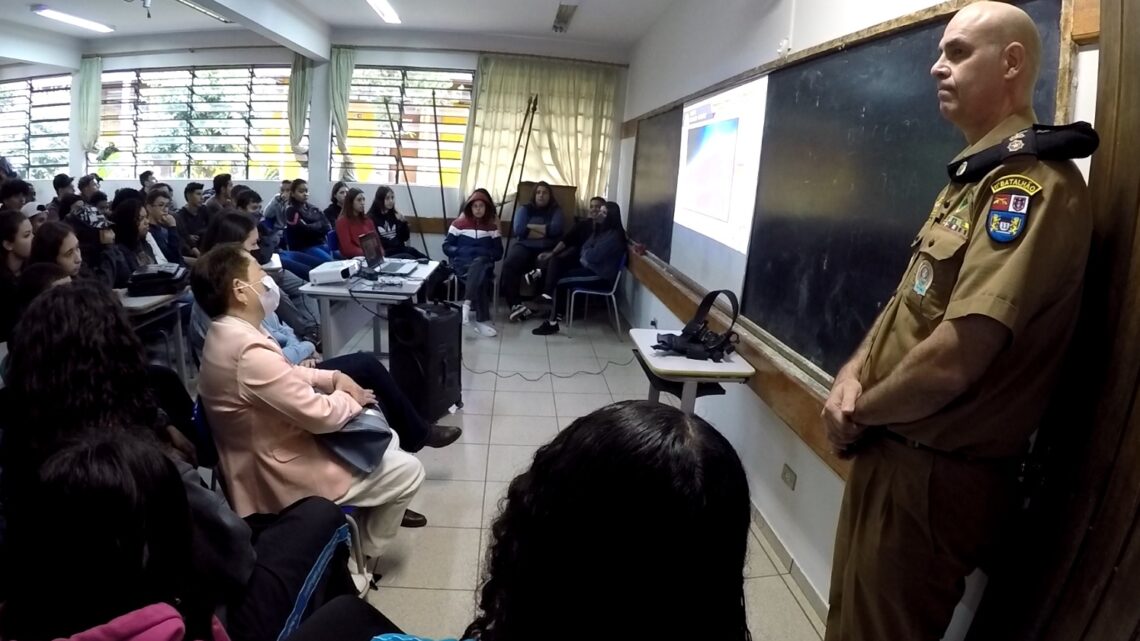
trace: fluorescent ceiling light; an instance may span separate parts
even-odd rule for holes
[[[401,20],[395,10],[391,5],[388,0],[367,0],[368,4],[378,13],[383,21],[390,24],[401,24]]]
[[[183,5],[226,24],[232,24],[233,21],[213,11],[188,0],[175,0]]]
[[[114,31],[113,27],[97,22],[79,17],[52,9],[45,5],[31,5],[31,11],[43,17],[68,24],[77,27],[101,33],[109,33]]]

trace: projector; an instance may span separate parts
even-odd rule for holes
[[[325,263],[319,266],[312,268],[310,272],[310,282],[315,285],[319,285],[335,283],[346,281],[359,272],[359,263],[355,260],[342,260]]]

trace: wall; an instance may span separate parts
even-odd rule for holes
[[[931,0],[887,0],[871,3],[850,3],[825,0],[678,0],[637,44],[631,58],[625,114],[627,121],[733,76],[776,59],[782,44],[790,51],[800,50],[939,3]],[[844,484],[771,410],[750,391],[740,386],[724,396],[697,401],[698,412],[723,431],[740,454],[749,476],[752,500],[799,567],[811,589],[825,603],[829,585],[834,535]],[[655,318],[662,329],[679,329],[683,323],[645,288],[630,278],[624,285],[624,312],[633,326],[647,327]],[[1091,120],[1096,87],[1096,51],[1082,51],[1078,60],[1079,80],[1075,97],[1075,119]],[[622,139],[614,198],[628,211],[635,140]],[[946,639],[962,638],[984,582],[974,580]],[[786,463],[799,475],[794,492],[781,483],[780,471]]]

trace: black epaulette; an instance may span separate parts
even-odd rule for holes
[[[997,144],[948,165],[947,169],[952,183],[975,183],[1012,156],[1032,155],[1042,160],[1066,160],[1089,157],[1099,146],[1099,136],[1089,123],[1081,121],[1067,125],[1053,126],[1037,124],[1016,133]]]

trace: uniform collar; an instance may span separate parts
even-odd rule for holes
[[[954,158],[953,163],[973,154],[993,146],[1012,135],[1032,126],[1036,121],[1036,116],[1032,108],[1014,113],[1006,118],[978,141],[961,152]]]

